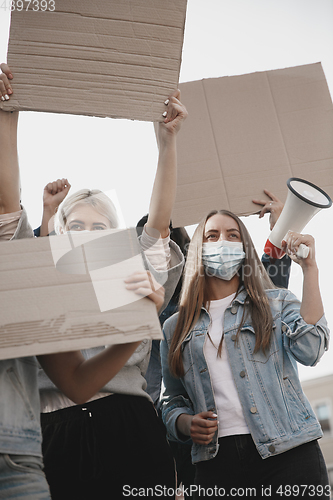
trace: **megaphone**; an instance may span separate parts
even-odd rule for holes
[[[289,230],[297,232],[301,232],[306,225],[312,218],[317,213],[322,209],[331,207],[332,201],[330,197],[320,188],[308,181],[294,177],[287,180],[288,194],[284,207],[278,219],[265,244],[264,251],[269,257],[279,259],[283,257],[285,253],[282,249],[281,243]],[[301,258],[306,258],[309,252],[309,248],[301,244],[296,255]]]

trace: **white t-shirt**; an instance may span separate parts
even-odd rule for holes
[[[230,366],[226,347],[222,344],[221,358],[218,354],[218,349],[223,332],[223,323],[225,310],[230,305],[236,295],[233,294],[228,297],[210,302],[209,309],[211,319],[211,323],[209,327],[204,346],[204,353],[210,374],[214,395],[219,424],[218,431],[218,437],[240,434],[248,434],[249,430],[245,420],[242,408],[234,381]]]

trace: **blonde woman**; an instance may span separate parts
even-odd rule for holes
[[[322,435],[321,428],[302,390],[297,373],[296,362],[314,366],[328,347],[329,335],[319,289],[314,242],[312,236],[289,233],[284,244],[286,250],[302,268],[304,277],[303,297],[301,303],[289,290],[274,288],[257,255],[251,239],[242,221],[229,211],[213,211],[199,224],[189,248],[180,302],[179,312],[165,322],[161,354],[165,389],[163,409],[163,419],[171,439],[192,442],[192,460],[196,467],[196,486],[192,489],[196,498],[220,498],[222,494],[242,497],[246,488],[253,488],[251,495],[264,496],[264,490],[271,498],[324,496],[328,494],[328,480],[325,465],[317,441]],[[297,259],[296,252],[300,242],[310,247],[308,259]]]
[[[144,374],[149,361],[150,343],[144,340],[120,346],[40,356],[39,361],[46,373],[40,371],[39,384],[42,414],[44,469],[53,499],[121,498],[125,484],[130,488],[160,485],[168,487],[175,487],[175,475],[173,459],[165,438],[165,431],[157,416],[151,400],[145,391]],[[37,375],[37,359],[33,357],[20,360],[8,360],[0,362],[0,390],[3,402],[0,413],[0,492],[5,491],[6,498],[23,498],[27,500],[47,500],[50,496],[42,468]],[[148,270],[126,278],[126,286],[140,295],[148,295],[159,310],[164,308],[172,294],[182,271],[183,257],[178,247],[169,240],[169,223],[176,190],[176,137],[187,112],[179,100],[180,92],[176,90],[166,103],[165,120],[158,126],[159,158],[150,204],[150,213],[141,242],[143,252],[155,243],[159,249],[157,256],[146,251],[145,257]],[[0,111],[0,216],[3,215],[4,239],[13,239],[33,236],[25,211],[20,205],[19,173],[16,142],[18,113],[8,113]],[[117,219],[113,204],[99,191],[84,190],[67,198],[60,207],[56,226],[57,232],[102,230],[115,227]],[[13,78],[8,65],[2,64],[0,78],[0,98],[9,100],[13,90],[10,82]],[[20,396],[8,377],[8,372],[16,374],[17,386],[22,387],[24,398]],[[160,274],[167,275],[166,288],[155,286]],[[156,233],[161,236],[156,243],[155,238]]]

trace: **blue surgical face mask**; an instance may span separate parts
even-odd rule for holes
[[[243,250],[243,244],[240,242],[232,242],[222,240],[224,241],[212,242],[207,242],[203,243],[202,252],[202,260],[207,276],[214,276],[228,281],[232,279],[240,268],[245,258],[245,253]]]

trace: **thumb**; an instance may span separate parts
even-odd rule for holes
[[[217,414],[211,411],[205,411],[207,412],[202,412],[197,415],[204,419],[215,419],[217,418]]]

